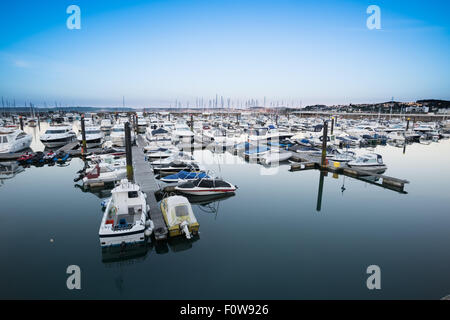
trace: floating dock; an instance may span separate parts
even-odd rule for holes
[[[346,163],[342,162],[327,161],[326,165],[322,167],[320,158],[311,156],[306,154],[302,155],[295,155],[295,159],[298,163],[291,164],[290,171],[296,171],[312,169],[318,169],[333,173],[342,174],[366,182],[402,193],[406,193],[404,190],[404,185],[409,183],[409,181],[370,171],[352,167],[349,167]],[[382,180],[381,184],[367,179],[367,177],[374,177]]]
[[[163,240],[167,239],[168,231],[165,223],[164,218],[155,196],[155,192],[159,191],[160,187],[157,183],[153,172],[148,161],[146,161],[145,155],[142,149],[145,143],[142,137],[140,135],[137,140],[138,145],[132,147],[133,169],[135,182],[139,185],[141,189],[147,196],[147,203],[150,208],[150,218],[154,224],[154,235],[156,240]]]

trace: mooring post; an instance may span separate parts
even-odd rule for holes
[[[85,130],[85,116],[83,113],[81,116],[81,125],[82,143],[82,155],[85,155],[87,152],[86,133]]]
[[[11,115],[12,120],[14,125],[15,125],[15,119],[14,115]]]
[[[23,117],[21,116],[19,116],[20,124],[20,128],[23,132]]]
[[[328,126],[327,121],[324,121],[323,130],[323,134],[322,149],[321,166],[324,167],[325,167],[326,163],[326,158],[327,140]]]
[[[408,132],[409,126],[410,118],[407,118],[406,132],[407,130]]]
[[[40,130],[40,112],[38,112],[37,114],[38,122],[38,126]]]
[[[331,124],[331,129],[330,134],[333,135],[334,129],[334,123],[335,119],[336,118],[332,117]]]
[[[190,127],[191,131],[193,132],[194,131],[193,128],[193,114],[191,114]]]
[[[133,175],[132,154],[131,132],[130,128],[130,124],[131,123],[127,122],[124,124],[125,128],[125,141],[126,161],[127,173],[127,177],[129,181],[133,181],[134,175]]]

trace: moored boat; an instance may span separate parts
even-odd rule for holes
[[[180,196],[172,196],[166,198],[161,201],[161,210],[163,214],[167,227],[168,225],[169,236],[173,237],[174,236],[184,235],[187,239],[191,239],[192,236],[198,234],[199,224],[192,210],[192,208],[187,198]]]
[[[100,243],[102,247],[123,245],[133,243],[140,243],[145,242],[146,222],[148,207],[146,201],[146,197],[137,184],[132,183],[125,179],[123,179],[118,186],[111,191],[112,197],[108,200],[101,223],[99,230]],[[152,228],[151,222],[147,227]]]

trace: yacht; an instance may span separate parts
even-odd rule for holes
[[[103,119],[100,124],[100,130],[107,134],[111,132],[112,127],[112,123],[110,119]]]
[[[118,186],[111,191],[112,197],[108,200],[99,230],[100,243],[102,247],[115,246],[136,243],[141,243],[145,241],[145,234],[147,225],[152,228],[151,223],[146,225],[147,212],[149,208],[146,202],[146,197],[137,184],[132,183],[123,178]]]
[[[117,124],[113,126],[110,137],[111,137],[111,141],[113,145],[121,147],[125,147],[125,133],[124,124]],[[132,143],[134,143],[135,136],[134,135],[133,130],[130,130]]]
[[[139,116],[137,120],[138,133],[146,133],[147,125],[147,120],[143,117]]]
[[[86,142],[87,148],[93,148],[102,146],[102,145],[104,141],[104,135],[99,126],[93,126],[91,127],[86,127],[85,130]],[[82,143],[82,134],[79,134],[77,138],[80,143]]]
[[[194,138],[194,134],[187,125],[181,124],[177,124],[172,132],[172,142],[177,143],[193,143]]]
[[[31,144],[32,140],[32,136],[19,129],[9,128],[0,128],[0,153],[13,153],[29,148]]]
[[[71,126],[64,124],[59,125],[53,125],[49,127],[43,135],[41,135],[40,140],[46,147],[51,148],[60,147],[65,145],[75,140],[76,139],[76,135]]]

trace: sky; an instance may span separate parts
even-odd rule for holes
[[[288,1],[206,0],[202,1],[78,0],[0,1],[0,95],[20,106],[30,102],[38,106],[55,104],[89,106],[121,106],[125,96],[125,105],[131,107],[175,106],[175,101],[195,107],[197,99],[203,98],[204,104],[217,96],[231,99],[232,106],[254,98],[262,105],[265,97],[268,106],[277,102],[292,105],[367,103],[390,101],[412,101],[429,98],[450,99],[450,1],[355,1]],[[81,12],[81,29],[69,30],[65,24],[70,15],[65,12],[69,5],[79,5]],[[377,5],[380,9],[381,29],[368,29],[366,22],[370,15],[366,11],[369,5]]]

